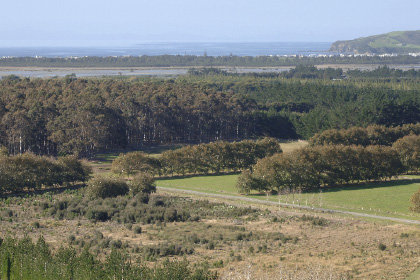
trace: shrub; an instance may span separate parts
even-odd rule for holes
[[[413,194],[410,200],[412,204],[412,207],[411,205],[410,209],[415,212],[420,212],[420,188],[419,191]]]
[[[110,218],[107,211],[104,210],[90,209],[86,212],[86,218],[96,221],[101,221],[103,222],[109,219]]]
[[[33,228],[37,228],[37,229],[41,227],[39,222],[37,221],[35,222],[33,222],[32,225]]]
[[[129,191],[129,187],[123,180],[115,178],[96,177],[88,181],[88,185],[86,189],[86,196],[92,199],[101,198],[114,197],[122,195],[126,195]]]
[[[381,243],[378,245],[378,248],[382,251],[384,251],[387,247],[385,244]]]

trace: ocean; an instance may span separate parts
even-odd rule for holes
[[[93,56],[105,57],[108,56],[136,56],[147,55],[151,56],[162,55],[190,55],[227,56],[231,55],[240,56],[294,55],[306,55],[329,54],[328,50],[332,42],[264,42],[252,43],[248,42],[238,43],[219,42],[197,43],[187,42],[189,43],[157,43],[113,42],[107,43],[99,41],[83,44],[79,42],[61,42],[57,43],[43,42],[25,41],[9,43],[0,41],[0,57],[34,57],[38,56],[47,57],[70,57]]]

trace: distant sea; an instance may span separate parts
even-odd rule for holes
[[[90,42],[84,46],[80,43],[75,44],[74,42],[54,44],[38,42],[28,41],[15,42],[11,45],[0,41],[0,57],[33,57],[37,56],[50,57],[70,57],[93,56],[105,57],[108,56],[134,56],[147,55],[151,56],[162,55],[190,55],[227,56],[231,55],[240,56],[295,55],[306,55],[329,54],[328,50],[332,42],[285,42],[233,43],[214,42],[210,43],[135,43],[131,42],[127,43],[116,43],[115,41],[109,44],[102,42],[95,44],[95,42]]]

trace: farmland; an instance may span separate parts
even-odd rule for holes
[[[323,279],[404,279],[418,268],[420,229],[411,223],[419,220],[420,214],[410,210],[410,200],[420,187],[417,152],[420,137],[417,71],[400,71],[383,67],[367,72],[353,72],[354,79],[332,81],[327,77],[341,75],[342,71],[305,66],[281,75],[235,75],[212,69],[201,69],[174,80],[81,79],[71,75],[63,79],[23,79],[13,76],[2,79],[0,97],[1,137],[0,262],[1,278],[13,273],[24,275],[34,267],[52,279],[57,271],[69,269],[70,277],[96,267],[104,275],[120,278],[119,268],[126,267],[131,274],[123,279],[138,279],[138,271],[155,275],[178,266],[189,277],[203,273],[201,279],[234,279],[307,278],[318,274]],[[26,251],[43,250],[52,269],[43,271]],[[73,260],[91,260],[91,268],[84,267],[62,259],[65,254],[75,256]],[[124,256],[113,273],[106,269],[115,260],[116,256]],[[250,188],[238,189],[238,180]],[[364,218],[351,213],[370,214]],[[28,267],[19,266],[15,263],[27,263]]]

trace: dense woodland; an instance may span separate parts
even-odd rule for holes
[[[266,136],[285,139],[308,138],[319,132],[329,129],[338,129],[376,124],[388,126],[397,126],[420,122],[420,85],[417,71],[403,71],[400,78],[389,77],[385,74],[379,77],[335,79],[343,71],[333,69],[319,70],[312,66],[300,66],[287,73],[272,75],[238,75],[215,71],[200,71],[175,79],[130,79],[80,78],[70,75],[64,78],[33,79],[10,76],[3,78],[0,82],[0,144],[8,149],[10,154],[20,154],[28,151],[43,155],[75,154],[82,157],[92,157],[98,151],[141,147],[145,145],[184,143],[205,143],[213,141],[230,141],[255,138]],[[387,67],[380,67],[379,72],[389,72]]]
[[[42,67],[173,67],[210,66],[263,67],[294,66],[300,65],[329,64],[419,64],[420,58],[408,55],[390,56],[342,56],[338,55],[327,57],[321,57],[299,56],[295,57],[275,56],[258,56],[254,57],[250,56],[209,56],[205,55],[201,56],[189,55],[166,55],[150,56],[144,55],[142,56],[104,57],[68,57],[64,58],[30,57],[6,57],[0,58],[0,66],[19,67],[27,66]]]

